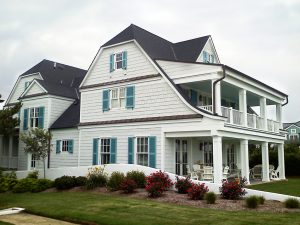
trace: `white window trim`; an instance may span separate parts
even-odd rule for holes
[[[112,88],[108,91],[110,91],[110,103],[109,101],[110,106],[110,110],[115,110],[124,109],[122,110],[126,109],[126,87],[124,86],[120,86],[122,87],[118,87]],[[113,90],[114,90],[116,89],[118,90],[118,94],[117,98],[118,102],[118,107],[112,107],[112,100],[113,100],[112,96]],[[124,97],[121,99],[124,99],[125,103],[123,107],[121,106],[121,102],[120,91],[123,87],[124,91]]]
[[[294,128],[292,129],[291,130],[291,134],[297,134],[297,130]]]
[[[101,137],[103,138],[99,138],[98,149],[98,165],[102,165],[101,156],[101,140],[106,139],[110,139],[110,143],[112,138],[113,137]],[[111,149],[109,149],[110,151],[111,153]],[[111,143],[110,144],[111,146]]]
[[[123,57],[123,51],[119,52],[118,52],[114,54],[114,68],[115,70],[119,70],[122,69],[123,61],[124,60]],[[117,54],[121,54],[122,60],[121,61],[117,61]],[[121,67],[119,68],[117,68],[117,62],[121,62]]]
[[[137,149],[137,139],[140,138],[148,138],[148,167],[149,165],[149,159],[150,161],[149,152],[149,145],[150,147],[149,143],[149,139],[150,135],[141,135],[133,137],[135,138],[134,145],[134,164],[138,165],[140,164],[137,164],[138,160],[137,159],[138,154]]]
[[[61,141],[60,148],[60,153],[65,154],[72,154],[70,153],[68,152],[70,151],[63,151],[63,141],[72,141],[73,139],[73,154],[74,152],[74,139],[70,138],[64,138],[66,139],[62,139],[58,140]]]
[[[41,107],[32,107],[30,108],[28,108],[28,119],[27,117],[28,121],[28,128],[38,128],[38,126],[36,126],[36,118],[38,119],[40,118],[35,116],[36,112],[36,109],[38,109]],[[31,112],[32,108],[34,110],[34,117],[31,117]],[[31,125],[31,118],[34,118],[33,125],[32,127]]]

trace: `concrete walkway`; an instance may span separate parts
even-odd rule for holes
[[[74,225],[74,223],[71,223],[53,219],[39,216],[23,213],[19,213],[17,214],[13,214],[0,216],[0,221],[11,223],[17,225]]]

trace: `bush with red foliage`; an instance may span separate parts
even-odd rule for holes
[[[134,191],[138,186],[136,182],[135,181],[131,179],[126,178],[121,182],[120,186],[120,190],[121,190],[125,193],[133,193]]]
[[[205,183],[201,183],[203,184],[192,184],[192,187],[189,188],[187,192],[190,199],[195,200],[201,200],[205,197],[204,196],[209,190],[207,186],[205,186]]]
[[[221,188],[220,186],[221,197],[225,199],[229,199],[234,200],[239,199],[246,194],[246,192],[244,188],[245,187],[246,179],[242,179],[240,182],[235,180],[229,181],[225,181],[223,182]]]
[[[180,178],[176,177],[177,181],[175,184],[175,188],[177,189],[179,194],[186,194],[188,190],[188,189],[192,187],[192,182],[188,177],[186,178]]]
[[[164,191],[165,191],[169,188],[172,187],[173,184],[171,180],[167,174],[161,171],[156,171],[158,172],[155,172],[146,177],[146,186],[145,188],[148,193],[149,197],[160,197]]]

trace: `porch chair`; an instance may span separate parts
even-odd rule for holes
[[[190,179],[199,180],[199,178],[196,172],[191,170],[189,165],[186,165],[187,171],[188,176]]]
[[[274,169],[270,171],[270,179],[275,180],[279,179],[279,172],[280,170],[279,165],[275,171]]]
[[[203,169],[204,171],[202,177],[203,181],[208,181],[213,182],[213,167],[209,166],[204,166]]]
[[[251,170],[250,168],[250,172],[251,178],[255,179],[259,178],[257,179],[262,179],[262,166],[261,164],[259,165],[255,165]]]
[[[223,172],[223,180],[226,180],[229,174],[229,166],[225,166]]]

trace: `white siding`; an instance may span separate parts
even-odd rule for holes
[[[71,129],[59,129],[51,130],[52,135],[53,135],[51,143],[52,145],[52,149],[50,157],[50,168],[65,167],[74,167],[78,165],[78,158],[79,138],[79,132],[77,128],[73,128]],[[64,139],[72,139],[73,141],[73,152],[72,154],[68,152],[62,152],[58,154],[56,154],[56,140],[61,140]]]
[[[152,127],[146,129],[143,127],[136,127],[128,125],[127,126],[113,127],[101,127],[90,129],[82,129],[80,137],[81,138],[80,143],[80,166],[85,166],[92,165],[93,141],[94,138],[98,138],[113,137],[117,138],[117,149],[116,153],[117,157],[116,159],[116,163],[128,163],[128,137],[137,136],[156,136],[156,167],[160,169],[161,163],[161,132],[161,128],[153,125]]]
[[[10,100],[5,104],[14,103],[18,102],[18,99],[24,91],[25,89],[25,82],[30,81],[32,81],[34,79],[42,79],[41,75],[37,74],[34,75],[23,77],[20,78],[15,85],[15,89],[12,91]]]
[[[44,116],[44,127],[47,128],[48,126],[49,120],[47,116],[48,114],[48,99],[46,98],[37,98],[37,99],[23,100],[22,104],[23,104],[21,109],[20,116],[20,133],[23,132],[24,113],[24,109],[26,108],[39,107],[43,106],[45,107]],[[19,144],[18,163],[18,170],[24,170],[28,169],[28,162],[30,162],[27,154],[25,154],[24,149],[24,144],[20,139]]]
[[[168,75],[170,78],[175,80],[179,78],[183,78],[192,76],[197,75],[215,73],[219,71],[221,71],[221,66],[217,66],[201,64],[194,64],[190,63],[176,62],[159,60],[157,62]]]
[[[101,53],[94,65],[90,70],[88,76],[82,86],[88,85],[95,84],[117,80],[121,80],[122,79],[135,77],[152,74],[156,74],[158,73],[154,67],[145,56],[133,42],[105,49]],[[110,73],[109,62],[109,55],[121,52],[123,51],[127,51],[127,69],[125,70],[122,69],[116,70]]]
[[[50,98],[51,104],[50,102],[51,107],[51,111],[49,117],[49,126],[51,126],[62,114],[74,101],[75,100],[70,100],[53,97]]]
[[[166,138],[165,141],[165,170],[168,172],[175,173],[175,139],[173,138]]]
[[[161,78],[160,78],[155,81],[151,81],[146,82],[145,80],[141,83],[130,83],[135,85],[135,109],[113,109],[109,111],[105,112],[102,111],[102,89],[85,92],[81,92],[81,122],[85,122],[100,121],[121,119],[140,118],[149,117],[193,114],[194,112],[185,105],[179,98],[167,83]]]
[[[215,54],[217,54],[214,49],[213,47],[213,43],[211,39],[209,39],[205,45],[201,53],[196,61],[197,62],[203,62],[203,51],[205,51],[211,55],[214,55],[214,63],[220,63],[220,61],[218,61],[217,55]]]
[[[30,88],[25,95],[25,96],[37,94],[44,93],[46,92],[36,83],[34,83]]]

